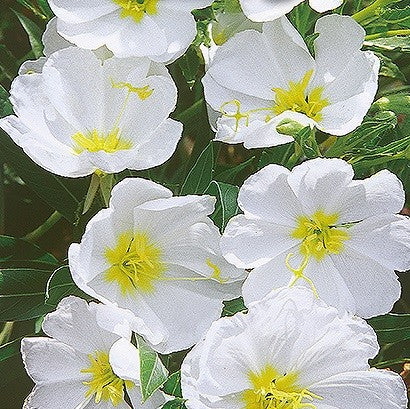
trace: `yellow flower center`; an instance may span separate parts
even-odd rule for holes
[[[290,373],[282,375],[269,365],[259,373],[249,372],[249,379],[253,385],[253,389],[248,390],[243,393],[242,397],[245,404],[244,409],[298,409],[307,408],[316,409],[316,405],[312,403],[315,399],[319,400],[323,398],[312,393],[306,389],[301,388],[296,385],[297,374]]]
[[[107,133],[101,133],[95,129],[91,131],[84,132],[79,132],[72,136],[72,138],[75,143],[74,149],[75,153],[80,154],[84,151],[94,152],[103,151],[107,153],[112,153],[123,150],[127,150],[132,148],[132,143],[129,141],[121,139],[119,129],[117,128]]]
[[[158,0],[112,0],[122,8],[121,14],[121,18],[125,18],[129,17],[133,18],[135,22],[139,23],[143,19],[145,14],[153,15],[157,14],[157,10]]]
[[[89,354],[90,367],[82,370],[81,372],[91,374],[92,380],[83,382],[89,389],[86,394],[86,399],[94,395],[95,395],[95,403],[98,404],[101,400],[106,402],[111,401],[114,407],[124,401],[124,387],[131,388],[135,385],[130,381],[125,381],[115,375],[109,362],[109,355],[105,352],[98,351],[94,354]]]
[[[322,260],[326,254],[338,254],[344,249],[344,242],[350,238],[349,234],[344,230],[337,228],[337,222],[339,218],[338,214],[332,214],[328,215],[321,211],[317,211],[311,217],[301,216],[298,220],[298,226],[292,233],[292,237],[298,239],[302,239],[301,252],[302,254],[307,256],[312,255],[318,260]]]
[[[154,282],[162,277],[165,267],[164,263],[161,260],[161,250],[153,243],[145,232],[138,232],[134,234],[127,232],[120,235],[117,244],[115,248],[107,248],[105,252],[105,256],[111,267],[105,272],[105,280],[109,282],[115,282],[119,285],[123,295],[132,294],[137,290],[148,293],[154,291]]]
[[[315,121],[318,122],[322,120],[322,116],[321,111],[329,104],[328,100],[322,97],[323,91],[323,87],[317,87],[308,92],[307,88],[313,74],[313,70],[308,71],[300,82],[296,82],[290,81],[288,89],[276,88],[271,89],[275,92],[275,104],[274,111],[276,115],[278,115],[288,110],[304,114]]]

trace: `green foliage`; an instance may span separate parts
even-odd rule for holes
[[[167,381],[168,376],[168,372],[162,363],[157,353],[150,348],[143,339],[143,338],[137,335],[137,339],[140,362],[140,377],[142,398],[144,402]]]

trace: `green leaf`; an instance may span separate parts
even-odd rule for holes
[[[380,53],[376,53],[381,62],[381,67],[379,73],[380,76],[382,76],[390,78],[397,79],[403,82],[407,81],[404,75],[401,71],[400,69],[391,59],[384,55]]]
[[[15,263],[30,262],[30,263],[39,262],[43,264],[51,264],[51,268],[58,264],[58,260],[52,255],[40,249],[39,247],[20,239],[8,236],[0,236],[0,268],[5,267],[10,267],[11,262]]]
[[[391,313],[383,316],[373,318],[367,321],[373,328],[376,332],[378,340],[381,345],[389,344],[399,342],[405,340],[410,340],[410,314],[395,314]]]
[[[246,169],[251,166],[255,158],[256,157],[251,157],[251,158],[242,163],[238,165],[224,170],[216,175],[215,176],[215,180],[219,182],[232,183],[238,176],[240,174]]]
[[[0,321],[24,321],[39,317],[50,311],[50,307],[45,305],[45,292],[46,286],[52,272],[48,269],[24,268],[15,268],[11,269],[1,268],[0,273]]]
[[[181,379],[181,373],[182,372],[178,371],[170,375],[168,379],[163,386],[162,389],[166,394],[177,397],[182,398]]]
[[[383,8],[380,12],[379,17],[387,23],[391,24],[395,24],[400,26],[404,28],[410,28],[410,5],[408,5],[403,8]]]
[[[45,293],[48,280],[58,264],[58,262],[52,255],[41,250],[36,246],[22,240],[6,236],[0,236],[0,321],[24,321],[39,317],[51,310],[50,306],[45,306]]]
[[[198,73],[200,67],[202,63],[201,58],[199,55],[198,48],[192,45],[187,51],[183,57],[178,60],[182,73],[186,81],[192,90],[192,88],[197,78]]]
[[[43,48],[42,39],[42,30],[38,27],[36,23],[24,15],[14,10],[13,10],[20,22],[24,29],[28,35],[31,47],[35,57],[39,59],[42,55]]]
[[[55,308],[62,299],[68,296],[74,295],[83,299],[90,300],[91,298],[81,290],[77,287],[73,280],[68,266],[63,266],[54,271],[48,282],[46,287],[45,302],[49,307]]]
[[[242,297],[239,297],[239,298],[223,302],[224,306],[222,313],[222,317],[228,316],[232,316],[239,312],[243,312],[247,311],[247,309],[245,305]]]
[[[215,210],[211,217],[217,226],[223,231],[225,228],[229,220],[234,216],[238,214],[240,210],[237,203],[237,200],[239,192],[239,187],[225,183],[214,181],[212,181],[205,193],[213,196],[217,198]]]
[[[308,159],[313,159],[318,157],[322,155],[321,154],[316,140],[315,134],[315,130],[308,126],[298,132],[295,138],[295,142],[298,143],[304,155]]]
[[[168,372],[162,363],[157,353],[150,348],[141,337],[137,335],[137,339],[140,362],[140,376],[142,400],[144,402],[167,381],[168,376]]]
[[[163,405],[162,409],[186,409],[186,407],[184,403],[185,401],[186,400],[181,398],[177,398],[167,402]]]
[[[0,382],[2,386],[7,384],[13,380],[25,374],[20,351],[21,338],[0,346]]]
[[[363,45],[368,48],[372,49],[376,51],[399,51],[405,53],[410,52],[410,36],[395,36],[391,37],[382,37],[371,40],[366,40]]]
[[[9,101],[9,95],[7,91],[0,85],[0,118],[10,115],[13,113],[12,105]]]
[[[209,144],[200,155],[196,162],[188,174],[181,188],[180,195],[194,194],[203,194],[207,189],[211,182],[213,177],[214,157],[214,149],[211,141]]]

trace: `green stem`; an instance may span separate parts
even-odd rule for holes
[[[395,3],[402,0],[376,0],[376,1],[367,7],[360,11],[352,15],[352,16],[357,22],[361,23],[369,19],[369,18],[373,18],[377,13],[377,10],[388,5],[392,3]]]
[[[61,220],[62,216],[58,211],[55,211],[43,224],[33,231],[24,236],[23,239],[30,242],[35,242],[37,241],[54,226],[57,222]]]
[[[11,336],[14,324],[13,322],[6,322],[1,332],[0,333],[0,345],[2,345],[6,344],[9,340]]]
[[[175,115],[175,119],[179,121],[184,122],[193,117],[195,114],[198,108],[202,106],[204,104],[204,100],[205,99],[201,98],[188,108],[179,113]]]
[[[387,37],[400,36],[410,35],[410,29],[401,29],[397,30],[392,30],[384,32],[368,35],[365,38],[365,40],[374,40],[374,39]]]

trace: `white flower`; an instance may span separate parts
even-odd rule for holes
[[[160,352],[167,353],[188,348],[200,340],[213,321],[220,317],[223,300],[239,297],[244,271],[227,264],[220,251],[220,232],[207,216],[213,212],[215,201],[211,196],[195,196],[173,197],[171,191],[153,182],[137,178],[125,180],[114,187],[109,208],[101,211],[90,221],[80,244],[72,244],[69,251],[69,262],[73,277],[78,286],[94,297],[104,302],[111,302],[135,315],[138,319],[127,318],[133,322],[133,329],[144,336]]]
[[[57,29],[57,18],[53,17],[48,23],[42,37],[43,51],[44,56],[36,60],[26,60],[21,66],[19,70],[19,75],[37,73],[41,73],[44,65],[50,55],[57,51],[70,47],[74,47],[74,44],[71,43],[58,34]],[[94,51],[97,57],[103,60],[113,57],[113,55],[106,47],[102,47]]]
[[[12,115],[1,120],[0,125],[35,162],[49,171],[63,176],[74,177],[86,176],[96,171],[116,173],[126,169],[146,169],[162,164],[171,157],[182,134],[182,124],[167,118],[176,105],[177,89],[163,64],[153,63],[144,58],[120,59],[112,58],[102,61],[91,51],[70,47],[53,53],[48,57],[40,73],[21,75],[14,80],[11,91],[11,100],[16,116]]]
[[[89,0],[85,2],[69,0],[49,0],[49,4],[58,19],[57,27],[60,34],[69,41],[82,48],[89,49],[96,49],[105,45],[118,57],[148,57],[155,61],[170,62],[181,56],[193,41],[196,34],[196,23],[191,13],[193,9],[209,6],[213,1],[209,0]]]
[[[139,359],[138,350],[130,343],[131,333],[125,322],[121,322],[121,316],[115,308],[93,303],[87,304],[84,300],[74,297],[68,297],[61,301],[56,311],[46,316],[43,325],[43,331],[52,338],[40,337],[23,339],[21,349],[26,370],[35,383],[35,387],[27,399],[24,408],[29,409],[53,409],[57,408],[74,409],[107,409],[112,408],[131,409],[124,399],[125,389],[135,409],[143,408],[154,409],[161,407],[166,402],[162,392],[156,392],[144,405],[141,398],[139,378]],[[107,331],[101,325],[112,324],[114,332]]]
[[[248,314],[241,313],[229,318],[222,318],[213,324],[204,341],[198,344],[187,356],[182,365],[182,392],[188,409],[234,409],[238,408],[257,409],[405,409],[407,401],[405,385],[400,376],[392,372],[383,370],[369,370],[368,360],[376,355],[378,348],[376,336],[371,327],[362,320],[345,314],[338,316],[337,310],[326,306],[307,289],[295,288],[276,290],[263,300],[250,305]]]
[[[211,107],[221,115],[218,121],[216,139],[228,143],[242,143],[248,148],[275,146],[293,141],[292,137],[280,134],[275,127],[288,118],[304,125],[314,125],[323,132],[335,135],[345,135],[360,125],[374,98],[377,88],[380,62],[372,52],[364,52],[360,50],[365,36],[365,30],[349,16],[330,15],[318,19],[315,30],[319,35],[315,42],[315,60],[310,54],[301,36],[285,17],[263,25],[263,33],[253,30],[249,30],[238,33],[218,49],[203,80],[206,100]]]
[[[221,242],[221,247],[225,257],[239,268],[253,268],[243,287],[245,304],[262,298],[273,289],[299,282],[316,289],[318,294],[326,303],[351,312],[365,318],[386,313],[400,297],[401,287],[394,270],[403,271],[410,269],[410,219],[396,214],[404,207],[405,196],[401,182],[394,174],[384,169],[366,180],[353,180],[354,173],[351,165],[339,159],[318,159],[308,161],[290,171],[278,165],[269,165],[250,177],[241,188],[238,201],[244,213],[231,219],[227,226]]]
[[[291,11],[296,6],[303,2],[303,0],[239,0],[244,13],[251,20],[258,22],[262,22],[271,21],[283,16]],[[322,13],[336,8],[343,4],[343,0],[309,0],[310,6],[316,11]]]

